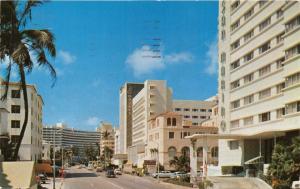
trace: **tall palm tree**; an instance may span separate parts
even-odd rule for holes
[[[176,156],[171,160],[169,162],[170,165],[174,165],[176,170],[179,171],[181,171],[188,172],[190,168],[190,161],[189,157],[187,157],[183,155],[182,155],[179,157]]]
[[[32,8],[42,4],[42,1],[34,0],[29,0],[25,2],[13,1],[1,1],[0,22],[1,22],[0,41],[0,62],[8,61],[6,69],[6,74],[4,83],[5,85],[5,91],[1,99],[3,102],[7,97],[12,67],[16,67],[20,79],[19,84],[23,94],[25,114],[18,142],[13,146],[15,146],[12,160],[17,160],[19,150],[26,128],[28,120],[28,100],[26,84],[26,73],[30,73],[33,69],[35,65],[40,66],[44,66],[49,69],[51,75],[54,80],[53,85],[57,76],[54,68],[48,60],[47,54],[51,57],[56,57],[56,52],[53,33],[46,29],[27,29],[27,24],[31,19],[31,12]]]
[[[101,133],[102,140],[103,139],[105,140],[109,139],[110,135],[110,134],[106,129],[105,131]]]

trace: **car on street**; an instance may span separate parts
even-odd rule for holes
[[[122,175],[122,173],[121,169],[115,169],[114,171],[116,175]]]
[[[158,173],[153,173],[152,176],[154,178],[158,177],[163,178],[170,178],[172,174],[170,171],[162,171]]]
[[[189,177],[189,175],[187,173],[183,172],[175,172],[171,174],[170,178],[174,178],[172,179],[176,178],[179,179],[177,178]]]
[[[293,181],[292,185],[292,189],[300,189],[300,181]]]
[[[116,177],[116,173],[115,175],[114,170],[107,170],[106,175],[106,177],[111,178],[115,178]]]
[[[41,173],[37,175],[37,180],[41,183],[45,184],[47,179],[47,178],[48,177],[44,174]]]

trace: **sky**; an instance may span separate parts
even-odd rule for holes
[[[60,122],[64,122],[70,127],[86,130],[95,130],[100,121],[107,121],[118,127],[119,121],[119,89],[126,82],[142,82],[147,79],[166,80],[168,84],[173,90],[173,99],[184,99],[203,100],[217,93],[217,21],[218,1],[182,2],[94,2],[72,2],[52,1],[32,10],[32,20],[27,28],[42,29],[49,29],[54,33],[57,52],[56,59],[49,59],[56,69],[58,76],[54,87],[51,87],[52,81],[46,69],[37,68],[28,75],[28,82],[36,85],[44,100],[43,121],[46,126]],[[150,51],[156,48],[156,52]]]

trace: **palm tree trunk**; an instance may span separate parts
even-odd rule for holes
[[[17,161],[18,158],[18,154],[21,144],[23,138],[25,133],[28,120],[28,113],[29,115],[28,108],[28,97],[27,92],[26,81],[24,69],[22,62],[20,65],[19,63],[19,69],[21,80],[21,86],[23,93],[24,103],[25,111],[25,115],[24,120],[20,134],[19,140],[17,144],[14,152],[13,159],[15,161]]]

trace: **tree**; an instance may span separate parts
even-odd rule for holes
[[[11,159],[15,161],[17,160],[19,150],[22,140],[23,139],[28,121],[28,99],[26,77],[26,73],[30,73],[33,69],[35,65],[40,66],[44,66],[49,69],[51,75],[54,80],[53,84],[55,83],[56,75],[55,69],[48,60],[47,55],[51,57],[56,57],[56,52],[53,33],[46,29],[26,29],[27,24],[31,19],[31,12],[32,8],[40,5],[44,2],[36,0],[28,0],[27,2],[11,1],[2,1],[0,14],[1,14],[0,51],[0,59],[1,63],[7,61],[6,74],[4,82],[5,86],[5,90],[3,95],[1,98],[2,101],[6,100],[8,92],[11,73],[11,69],[16,66],[19,79],[19,84],[23,94],[25,114],[21,130],[19,139],[15,146]]]
[[[77,146],[73,146],[71,147],[72,155],[73,156],[79,156],[79,148]]]
[[[8,133],[4,133],[0,135],[0,146],[1,152],[3,156],[4,161],[10,161],[12,156],[13,146]]]
[[[274,189],[289,189],[292,183],[292,181],[298,180],[299,179],[300,171],[300,137],[296,137],[292,139],[292,143],[290,144],[284,143],[280,144],[276,144],[274,150],[272,157],[271,163],[268,169],[268,178]]]
[[[171,160],[169,161],[170,165],[174,165],[176,170],[178,171],[182,171],[187,172],[190,170],[190,161],[189,157],[187,157],[183,155],[182,155],[178,157],[176,156]]]
[[[110,136],[110,134],[107,130],[101,133],[101,138],[105,140],[108,140]]]
[[[112,159],[113,154],[113,150],[106,146],[104,146],[103,153],[105,162],[106,161],[110,161],[111,157]]]
[[[93,161],[97,159],[98,154],[98,150],[94,149],[96,148],[91,145],[87,145],[85,148],[85,153],[86,157],[88,160],[89,161]]]

